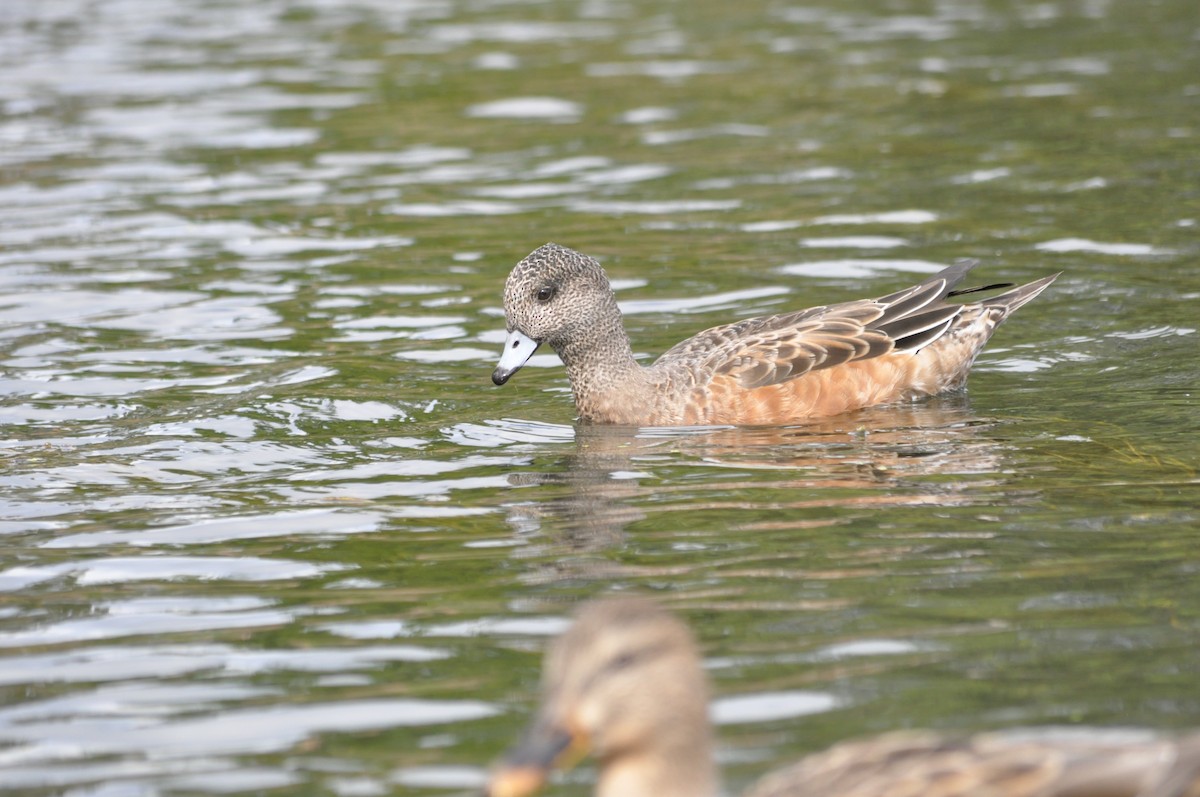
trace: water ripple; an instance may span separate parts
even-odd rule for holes
[[[125,716],[119,705],[115,719],[79,718],[70,723],[16,719],[0,708],[0,738],[12,745],[4,754],[22,762],[132,753],[162,759],[284,751],[314,734],[454,723],[482,719],[499,713],[490,703],[462,700],[376,699],[274,706],[228,710],[221,715],[179,719]],[[124,688],[105,696],[109,705],[114,697],[127,695],[135,700],[140,691]]]
[[[296,613],[270,607],[273,602],[254,598],[191,598],[141,598],[98,604],[92,608],[99,616],[45,623],[32,628],[0,632],[0,648],[71,643],[140,636],[254,628],[290,624]]]
[[[310,578],[346,568],[337,564],[317,565],[300,562],[247,557],[232,559],[221,557],[149,556],[145,557],[115,557],[59,563],[55,565],[20,566],[0,571],[0,592],[24,589],[32,585],[70,575],[79,586],[133,582],[151,580],[197,579],[206,580],[261,581]]]
[[[339,535],[369,533],[379,529],[385,518],[379,513],[331,509],[306,509],[228,518],[203,520],[192,523],[133,531],[106,531],[75,534],[58,537],[42,544],[47,548],[109,547],[122,545],[141,546],[204,544],[287,535]]]

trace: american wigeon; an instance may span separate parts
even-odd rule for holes
[[[523,740],[492,769],[486,793],[489,797],[524,797],[541,788],[551,768],[565,768],[590,751],[599,764],[596,797],[717,797],[718,788],[707,702],[707,685],[696,646],[687,626],[646,598],[622,597],[590,601],[579,610],[571,627],[548,648],[543,671],[541,708]],[[1142,731],[1075,728],[1013,730],[956,738],[929,732],[903,732],[839,744],[766,776],[746,792],[746,797],[1190,797],[1200,794],[1200,735],[1173,738]]]
[[[935,394],[962,386],[976,356],[998,326],[1012,312],[1037,296],[1059,275],[1051,275],[976,303],[946,303],[947,298],[986,289],[952,290],[976,263],[962,261],[911,287],[877,299],[865,299],[741,321],[709,329],[673,347],[647,368],[636,362],[607,276],[596,260],[551,242],[538,248],[514,267],[505,284],[504,302],[508,337],[492,382],[502,386],[544,342],[553,347],[565,365],[581,421],[631,425],[741,425],[786,423]]]

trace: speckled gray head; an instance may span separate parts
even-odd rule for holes
[[[608,305],[614,304],[607,277],[597,260],[553,243],[547,243],[532,252],[514,267],[506,282],[504,296],[507,336],[504,348],[491,380],[497,385],[502,385],[525,364],[542,343],[549,343],[565,360],[564,349],[572,340],[585,337],[581,331],[590,327]]]

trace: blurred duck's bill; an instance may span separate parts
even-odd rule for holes
[[[497,385],[502,385],[528,361],[540,344],[519,331],[514,329],[509,331],[501,357],[497,366],[492,375],[492,381]]]

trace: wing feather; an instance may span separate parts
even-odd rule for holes
[[[940,337],[961,313],[961,305],[942,305],[910,315],[895,317],[889,312],[876,323],[875,328],[883,332],[895,342],[896,348],[902,350],[917,349]]]
[[[883,356],[895,351],[915,351],[934,342],[947,333],[962,313],[962,305],[945,303],[945,299],[978,261],[962,261],[913,286],[878,299],[854,301],[784,314],[749,319],[709,329],[673,347],[659,359],[659,363],[676,359],[695,365],[697,373],[733,377],[743,389],[753,389],[784,382],[818,370]]]

